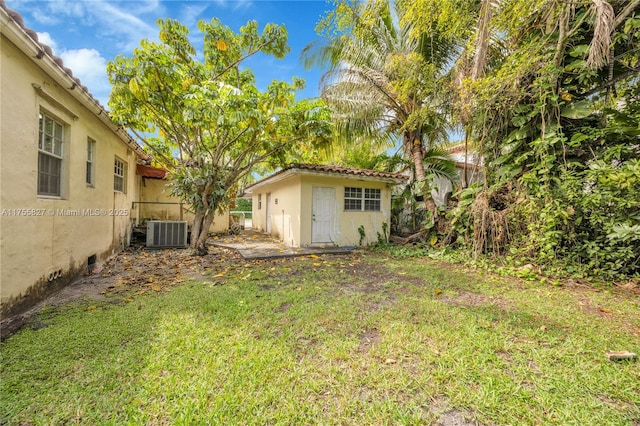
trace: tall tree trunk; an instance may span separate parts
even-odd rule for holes
[[[484,70],[487,60],[487,56],[489,44],[490,32],[492,16],[491,5],[491,0],[482,0],[479,20],[478,25],[474,59],[473,66],[471,72],[471,78],[474,80],[484,76]]]
[[[195,208],[195,215],[192,227],[191,228],[191,236],[190,247],[195,254],[196,249],[196,245],[201,231],[205,214],[203,210],[199,208]]]
[[[416,176],[416,180],[423,183],[422,189],[423,197],[426,209],[430,212],[432,221],[434,224],[436,217],[436,210],[437,208],[431,194],[430,186],[426,183],[426,176],[424,164],[424,149],[421,136],[418,132],[406,134],[404,139],[410,144],[411,154],[415,169]]]
[[[405,140],[407,144],[409,144],[412,161],[413,161],[416,175],[416,181],[420,182],[424,182],[426,177],[425,173],[424,164],[424,151],[422,143],[421,138],[416,135],[412,133],[408,133],[410,134],[405,135]]]
[[[464,145],[464,160],[461,184],[462,190],[468,187],[468,145],[469,134],[470,132],[468,128],[465,128]]]
[[[194,236],[192,233],[192,247],[195,255],[202,256],[208,254],[207,241],[209,230],[215,216],[214,211],[208,211],[205,215],[202,221],[202,225],[199,231],[199,234]]]

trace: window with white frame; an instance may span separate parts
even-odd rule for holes
[[[127,175],[127,164],[121,159],[115,156],[114,165],[114,190],[119,192],[126,193]]]
[[[96,142],[90,138],[87,138],[87,149],[86,172],[86,184],[90,186],[95,186],[95,159],[94,161],[95,153],[95,148]]]
[[[377,189],[365,188],[364,191],[364,211],[380,211],[381,205],[381,190]]]
[[[345,187],[344,198],[344,211],[380,211],[381,205],[381,190],[379,189],[353,187]]]
[[[349,187],[345,187],[344,200],[344,211],[362,211],[362,188]]]
[[[262,194],[258,194],[258,201],[257,199],[258,203],[258,210],[261,210],[262,206]]]
[[[41,112],[39,116],[38,166],[38,195],[51,196],[61,197],[62,193],[62,170],[63,156],[64,134],[64,127],[62,123]]]

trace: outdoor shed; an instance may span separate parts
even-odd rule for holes
[[[393,187],[397,184],[406,181],[406,177],[398,173],[383,172],[326,165],[293,164],[245,189],[252,197],[253,228],[271,234],[292,247],[323,246],[329,245],[346,246],[368,245],[387,235],[391,218],[391,196]]]

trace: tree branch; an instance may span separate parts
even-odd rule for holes
[[[640,7],[640,0],[634,0],[622,10],[615,19],[614,25],[614,29],[616,28],[624,22],[627,17],[639,7]]]
[[[589,97],[590,96],[601,91],[613,86],[620,81],[638,74],[640,71],[640,67],[638,68],[634,68],[624,73],[617,76],[603,84],[584,93],[577,96],[576,97],[580,99]]]

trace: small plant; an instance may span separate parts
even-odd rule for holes
[[[360,246],[362,246],[363,242],[366,237],[366,235],[364,225],[362,225],[358,227],[358,231],[360,236],[359,243]]]
[[[388,243],[388,223],[384,222],[383,224],[382,222],[382,229],[383,233],[377,232],[377,245],[384,245]]]

